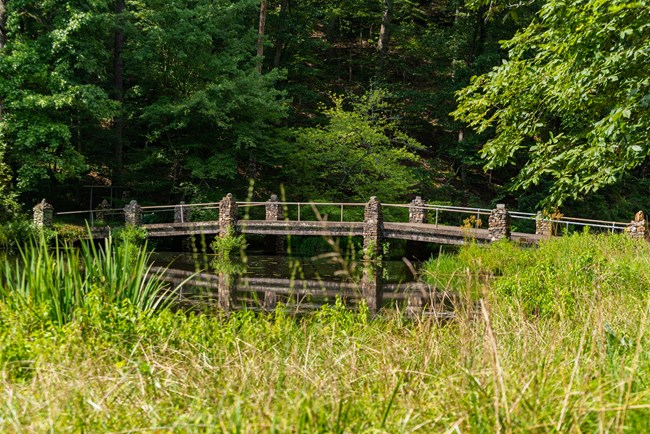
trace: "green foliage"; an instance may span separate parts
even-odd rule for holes
[[[424,277],[440,289],[466,291],[479,297],[486,281],[490,282],[488,287],[498,296],[520,305],[526,314],[548,317],[573,317],[581,308],[581,304],[590,299],[596,290],[601,295],[618,291],[623,287],[628,291],[637,291],[647,286],[650,281],[649,260],[646,254],[650,249],[645,243],[639,243],[624,235],[575,234],[543,243],[537,249],[523,249],[510,242],[503,241],[488,246],[472,245],[461,248],[457,255],[445,254],[424,264]]]
[[[51,249],[43,236],[19,248],[19,259],[14,261],[5,258],[0,267],[0,303],[16,310],[29,310],[35,312],[40,320],[60,325],[68,323],[81,315],[85,306],[98,300],[107,305],[129,303],[147,314],[170,303],[170,294],[163,292],[165,288],[156,275],[150,273],[149,256],[145,249],[134,250],[125,245],[115,246],[110,238],[106,240],[104,246],[98,248],[92,242],[82,243],[80,250],[72,247],[66,242],[55,242]]]
[[[373,194],[389,201],[404,196],[419,183],[418,170],[421,161],[415,152],[423,148],[418,142],[401,131],[396,121],[392,119],[386,91],[380,89],[367,93],[357,100],[349,101],[344,96],[331,95],[333,106],[329,108],[321,108],[328,120],[325,126],[299,130],[297,136],[298,154],[294,163],[300,172],[303,197],[341,197],[366,201]],[[349,102],[350,109],[345,108]]]
[[[646,2],[583,0],[569,2],[550,0],[543,6],[534,22],[503,45],[509,52],[509,59],[488,73],[473,79],[471,85],[458,93],[459,106],[454,115],[480,132],[495,133],[486,143],[481,152],[487,163],[486,168],[493,168],[516,162],[522,162],[514,188],[528,188],[546,181],[553,182],[546,203],[560,205],[568,197],[578,198],[620,180],[622,176],[645,161],[650,151],[650,79],[647,73],[650,63],[647,53],[650,48],[650,4]]]
[[[85,140],[93,132],[101,132],[101,124],[115,115],[117,107],[110,99],[108,92],[98,82],[105,78],[108,54],[103,43],[109,34],[109,23],[104,15],[108,10],[108,2],[98,1],[85,7],[69,1],[64,8],[57,2],[20,1],[7,2],[7,32],[10,36],[0,58],[0,99],[4,105],[0,122],[0,146],[8,153],[3,157],[16,169],[16,183],[19,191],[35,190],[45,183],[77,178],[87,170],[86,160],[81,150]],[[0,174],[5,178],[5,170],[0,168]]]
[[[87,233],[87,228],[78,225],[66,224],[55,224],[54,227],[57,237],[65,243],[72,243],[81,240]],[[96,226],[106,226],[104,225],[96,224]]]
[[[222,273],[231,274],[240,271],[238,267],[232,262],[233,256],[235,252],[242,252],[246,247],[246,240],[244,235],[236,235],[233,226],[228,226],[227,232],[222,236],[217,236],[210,245],[216,255],[211,264],[214,271],[218,273]]]
[[[484,432],[513,431],[596,432],[603,426],[619,431],[646,432],[650,394],[645,380],[650,374],[650,360],[645,350],[650,343],[647,327],[649,293],[636,287],[638,280],[626,280],[637,272],[600,268],[604,279],[619,278],[616,292],[594,286],[576,299],[574,315],[549,319],[525,313],[514,297],[487,289],[478,312],[458,310],[456,318],[441,325],[438,319],[404,320],[400,315],[386,314],[370,319],[362,305],[357,313],[339,302],[310,314],[292,316],[281,306],[269,315],[243,311],[223,315],[198,315],[164,309],[153,315],[144,315],[130,303],[105,303],[92,292],[78,315],[62,327],[45,321],[37,309],[18,309],[0,301],[0,386],[5,393],[0,401],[0,431],[73,431],[81,426],[92,432],[156,431],[164,427],[181,432],[272,432]],[[647,247],[618,237],[602,238],[580,235],[553,249],[570,248],[567,255],[581,254],[578,248],[596,244],[595,250],[620,258],[621,267],[636,253],[641,258],[639,270],[647,269]],[[507,268],[508,256],[520,250],[501,243],[488,248],[497,259],[484,258],[485,267],[515,273],[515,266]],[[588,268],[599,261],[600,252],[591,259],[569,259]],[[467,249],[474,259],[482,250],[473,245]]]
[[[263,166],[281,161],[282,149],[272,128],[285,116],[284,93],[274,88],[275,82],[283,77],[278,70],[261,75],[256,72],[254,52],[256,32],[250,21],[260,3],[252,0],[234,3],[227,1],[183,1],[172,4],[159,0],[148,0],[133,6],[125,56],[129,88],[126,94],[126,104],[131,110],[138,137],[150,144],[137,152],[130,167],[142,171],[164,167],[183,175],[186,183],[195,183],[204,186],[243,179],[238,174],[238,168],[245,167],[252,160]]]
[[[148,238],[148,234],[145,228],[138,226],[131,225],[127,225],[117,229],[112,233],[113,237],[118,243],[123,244],[131,244],[139,247],[144,246]]]
[[[15,219],[0,225],[0,247],[7,250],[13,250],[19,246],[26,244],[36,235],[34,226],[31,221],[24,219]]]

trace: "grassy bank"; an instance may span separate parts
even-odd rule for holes
[[[350,313],[340,306],[327,307],[311,315],[295,318],[280,310],[265,316],[240,311],[229,316],[199,316],[165,310],[149,311],[125,301],[117,303],[95,295],[104,284],[100,281],[62,326],[41,313],[49,307],[36,301],[21,309],[3,300],[0,305],[0,430],[4,432],[128,432],[135,430],[150,432],[464,432],[647,431],[650,427],[650,364],[647,327],[650,278],[650,247],[619,237],[577,235],[525,251],[503,242],[489,247],[470,246],[426,264],[425,279],[480,301],[480,310],[459,311],[458,319],[443,325],[432,320],[409,321],[394,311],[370,320],[365,313]]]

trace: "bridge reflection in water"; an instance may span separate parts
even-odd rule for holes
[[[383,281],[381,272],[378,268],[365,266],[360,281],[280,278],[276,277],[257,277],[234,274],[230,275],[157,267],[152,267],[151,273],[162,277],[177,294],[179,303],[187,307],[195,307],[199,309],[219,308],[224,311],[236,310],[273,311],[281,302],[288,311],[298,313],[312,311],[326,304],[333,304],[338,297],[349,309],[357,309],[362,301],[373,314],[384,307],[401,309],[409,315],[416,316],[426,315],[441,318],[452,318],[454,310],[460,302],[460,297],[455,293],[439,290],[435,287],[423,282],[411,282],[399,283]]]

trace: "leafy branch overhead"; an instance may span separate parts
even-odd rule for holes
[[[579,198],[615,182],[645,161],[650,151],[650,3],[646,1],[631,2],[622,0],[605,1],[581,0],[570,2],[551,0],[543,6],[534,22],[502,46],[508,50],[509,59],[486,74],[473,78],[469,86],[458,92],[459,108],[452,114],[489,138],[481,151],[489,169],[515,163],[522,164],[513,186],[524,189],[551,180],[552,188],[546,203],[559,205],[568,198]]]

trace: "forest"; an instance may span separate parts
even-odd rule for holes
[[[650,229],[642,211],[630,223],[562,219],[562,214],[627,222],[638,209],[648,211],[650,163],[650,0],[0,0],[0,432],[297,433],[650,433]],[[60,212],[93,208],[104,198],[119,210],[119,222],[98,209],[95,221],[68,220]],[[174,212],[174,221],[144,225],[140,205],[159,204]],[[340,221],[291,201],[338,202]],[[439,224],[438,211],[459,211]],[[430,250],[407,258],[428,239]],[[179,243],[157,241],[155,229]],[[262,243],[281,255],[262,255]],[[273,192],[287,201],[265,202]]]
[[[554,209],[587,217],[628,219],[633,211],[646,205],[650,120],[650,9],[647,1],[581,0],[568,3],[557,0],[343,0],[335,2],[319,0],[92,0],[0,0],[0,193],[4,220],[31,207],[44,196],[60,210],[88,207],[89,186],[114,186],[116,198],[157,204],[217,200],[228,192],[244,197],[252,180],[255,199],[265,200],[283,186],[289,200],[367,200],[370,195],[404,204],[418,194],[428,200],[459,205],[489,205],[501,201],[519,210]]]

